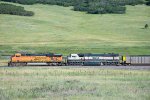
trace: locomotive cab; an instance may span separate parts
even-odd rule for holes
[[[70,57],[69,55],[68,60],[79,60],[81,58],[77,55],[79,54],[70,54]]]
[[[13,56],[17,57],[21,57],[21,54],[19,53],[17,53]]]
[[[68,65],[83,65],[83,61],[82,60],[84,59],[84,55],[82,54],[69,54],[71,55],[67,57],[67,61]]]

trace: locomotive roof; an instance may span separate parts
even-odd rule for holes
[[[46,54],[20,54],[23,56],[62,56],[62,54],[59,54],[50,53]]]
[[[111,54],[96,54],[88,53],[86,54],[78,54],[80,57],[80,55],[89,56],[109,56],[107,57],[114,56],[119,56],[119,54],[109,53]]]

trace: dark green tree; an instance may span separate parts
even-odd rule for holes
[[[146,0],[146,5],[150,6],[150,0]]]
[[[35,14],[31,11],[28,11],[24,10],[24,7],[13,5],[12,4],[0,3],[0,14],[9,14],[14,15],[27,16],[32,16]]]
[[[148,24],[145,24],[145,29],[147,29],[149,27]]]

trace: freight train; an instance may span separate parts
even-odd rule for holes
[[[8,66],[26,66],[33,63],[36,64],[38,63],[47,65],[48,66],[99,66],[106,65],[104,66],[111,65],[117,65],[115,66],[124,65],[150,65],[150,55],[135,55],[125,56],[117,54],[112,53],[104,54],[95,54],[89,53],[71,54],[68,56],[64,56],[61,54],[56,54],[52,53],[46,54],[26,54],[16,53],[15,55],[11,56],[11,58],[8,64]]]

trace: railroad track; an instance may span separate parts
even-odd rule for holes
[[[38,68],[38,67],[42,68],[40,67],[47,68],[86,68],[91,69],[89,68],[93,69],[91,68],[105,69],[112,69],[125,70],[146,70],[150,71],[150,66],[43,66],[45,65],[41,66],[37,65],[38,66],[33,65],[35,66],[22,66],[22,69],[24,67],[28,68],[26,67],[32,68],[30,67],[34,68],[32,67]],[[0,66],[0,68],[8,67],[8,66]],[[10,68],[14,68],[10,66],[9,67]],[[20,66],[17,67],[20,68]],[[15,68],[17,68],[16,66]]]

